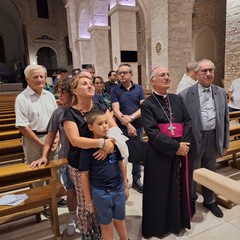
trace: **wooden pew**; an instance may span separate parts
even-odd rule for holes
[[[0,141],[4,140],[13,139],[19,138],[21,137],[20,132],[18,129],[12,129],[14,130],[10,130],[2,131],[0,133]]]
[[[0,125],[4,124],[15,123],[15,117],[11,117],[11,118],[0,119]]]
[[[0,109],[0,114],[14,114],[15,113],[15,109]]]
[[[16,123],[10,123],[6,124],[1,124],[0,127],[0,133],[2,131],[11,130],[15,130],[16,129],[15,124]]]
[[[20,159],[24,162],[24,156],[21,139],[19,138],[17,139],[12,139],[8,140],[0,141],[0,163],[4,163],[11,160]]]
[[[236,125],[230,126],[229,130],[230,134],[229,133],[230,137],[231,138],[237,139],[235,138],[240,136],[240,124],[238,124]]]
[[[0,119],[14,118],[15,118],[15,113],[7,113],[9,114],[2,113],[0,110],[1,115],[0,113]]]
[[[238,120],[236,121],[240,122],[240,111],[235,111],[233,112],[229,112],[229,116],[230,120]]]
[[[0,206],[0,215],[1,217],[0,224],[13,220],[13,216],[18,219],[17,215],[22,217],[25,211],[27,211],[41,207],[45,206],[49,204],[51,211],[51,221],[54,235],[56,239],[60,236],[59,224],[57,208],[57,197],[61,196],[66,194],[61,184],[56,182],[56,170],[67,163],[67,159],[60,159],[58,160],[50,161],[47,166],[43,166],[43,165],[39,168],[32,169],[27,165],[25,163],[6,166],[0,168],[0,193],[5,194],[9,191],[11,191],[11,194],[20,194],[25,193],[30,197],[20,205],[14,206]],[[48,180],[49,184],[39,187],[33,188],[27,187],[32,184],[44,180]]]

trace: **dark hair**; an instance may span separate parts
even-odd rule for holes
[[[85,69],[88,69],[86,70],[90,69],[94,69],[95,70],[94,66],[90,64],[86,66]]]
[[[110,72],[109,70],[108,77],[110,77],[114,71],[116,74],[116,71],[115,70],[111,70]]]
[[[104,83],[104,79],[100,76],[95,76],[93,79],[93,84],[94,84],[96,79],[98,78],[99,79]]]
[[[67,73],[69,71],[65,68],[61,67],[57,69],[57,73],[59,74],[63,73]]]
[[[87,113],[86,116],[86,120],[87,124],[93,125],[95,121],[98,116],[101,116],[105,114],[106,113],[101,110],[96,110],[98,109],[94,110],[93,110]]]
[[[76,74],[80,72],[82,70],[79,68],[74,68],[72,71],[72,75],[76,73],[74,72],[78,72]]]
[[[71,88],[72,86],[73,78],[70,78],[70,77],[66,79],[59,80],[56,86],[55,87],[55,92],[58,92],[60,89],[60,91],[64,91],[68,93],[71,96],[73,96],[73,93]]]

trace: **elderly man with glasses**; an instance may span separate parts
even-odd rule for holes
[[[215,68],[214,63],[210,60],[204,59],[199,61],[195,69],[196,73],[197,84],[182,91],[180,94],[191,118],[193,133],[195,139],[197,156],[193,163],[193,170],[202,167],[210,170],[215,171],[216,158],[219,154],[221,156],[226,154],[229,143],[229,118],[226,94],[225,90],[213,84]],[[202,192],[204,200],[203,206],[212,212],[212,214],[219,218],[223,217],[223,213],[216,203],[214,192],[202,186]],[[197,199],[196,188],[196,183],[192,182],[192,192],[191,196],[192,204],[192,213],[195,214],[195,203]]]

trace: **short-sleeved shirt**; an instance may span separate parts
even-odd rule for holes
[[[231,91],[233,96],[233,101],[234,99],[233,103],[231,100],[228,105],[228,106],[235,109],[239,109],[240,111],[240,79],[236,79],[232,81],[229,91]]]
[[[57,133],[59,129],[60,135],[60,139],[61,147],[58,156],[60,158],[67,158],[69,149],[69,142],[65,133],[64,129],[62,125],[62,121],[63,119],[64,113],[67,108],[66,106],[60,106],[54,111],[49,121],[49,123],[47,129],[52,132]]]
[[[113,152],[113,153],[108,154],[106,158],[105,159],[100,161],[95,159],[93,155],[98,149],[82,149],[80,157],[79,166],[79,170],[82,171],[89,171],[89,173],[90,185],[99,189],[106,190],[110,190],[116,191],[120,190],[121,187],[123,182],[123,178],[121,169],[118,161],[122,160],[123,158],[120,153],[117,147],[116,146]]]
[[[120,112],[125,115],[131,115],[139,109],[140,109],[140,101],[145,99],[144,98],[144,92],[141,86],[137,84],[132,83],[132,87],[128,90],[122,85],[121,84],[114,87],[111,91],[111,102],[113,103],[118,102],[120,106]],[[136,128],[140,128],[142,127],[142,123],[141,118],[137,118],[132,122],[130,123]],[[117,123],[119,127],[119,128],[126,129],[126,127],[122,125],[120,121],[117,118]]]
[[[39,95],[32,90],[28,85],[27,88],[17,96],[15,103],[16,123],[15,122],[16,127],[27,127],[38,132],[46,132],[48,123],[51,116],[53,112],[57,107],[56,101],[53,94],[43,89],[41,95]]]
[[[82,137],[86,137],[91,138],[91,132],[88,128],[86,121],[85,122],[84,117],[78,110],[71,107],[65,110],[63,120],[62,122],[64,123],[64,121],[70,121],[75,122],[78,128],[79,134]],[[71,167],[78,169],[79,165],[79,161],[81,150],[81,148],[75,147],[70,144],[70,146],[68,154],[68,162]],[[97,110],[101,110],[104,112],[108,111],[107,110],[106,106],[95,103],[94,104],[92,110],[99,109]]]

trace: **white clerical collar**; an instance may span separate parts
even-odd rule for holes
[[[161,97],[166,98],[168,93],[164,94],[161,94],[157,92],[154,90],[152,90],[152,92],[159,96],[163,96]]]

